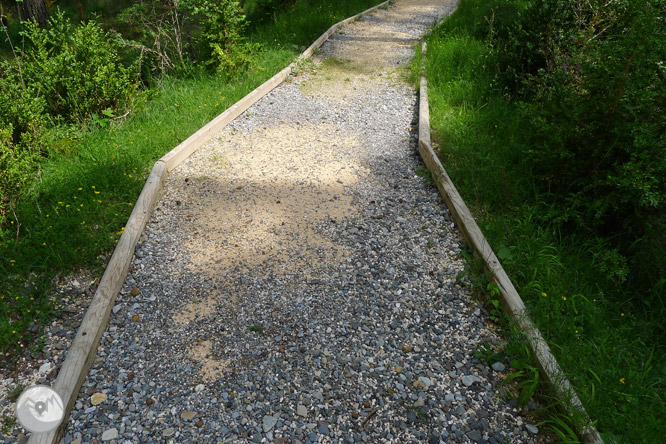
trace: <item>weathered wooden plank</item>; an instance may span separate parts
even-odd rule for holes
[[[582,425],[578,431],[587,444],[603,444],[603,440],[589,419],[582,403],[564,374],[540,332],[533,323],[522,300],[466,205],[431,146],[427,81],[422,73],[420,84],[419,123],[419,153],[432,175],[433,179],[452,214],[460,231],[466,241],[483,261],[486,269],[490,272],[492,281],[499,287],[500,300],[504,308],[514,319],[525,334],[529,344],[534,353],[542,374],[553,388],[570,412],[578,412],[579,416],[587,419],[587,424]],[[422,51],[425,55],[426,46],[424,41]]]
[[[150,215],[154,204],[157,200],[167,173],[163,162],[158,161],[154,166],[127,222],[125,229],[118,242],[84,318],[68,351],[64,362],[53,385],[53,389],[61,396],[65,409],[65,418],[67,417],[77,398],[79,390],[85,379],[96,353],[98,344],[105,329],[117,295],[125,279],[137,242]],[[61,428],[50,433],[32,434],[29,444],[44,443],[54,443],[58,441],[67,422],[65,419]]]

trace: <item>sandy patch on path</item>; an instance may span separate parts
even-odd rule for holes
[[[211,341],[198,341],[189,351],[190,357],[201,365],[200,373],[203,379],[208,382],[211,382],[222,376],[224,372],[228,369],[231,361],[230,359],[219,359],[214,357],[212,351],[213,345]]]
[[[326,219],[338,221],[355,214],[351,197],[345,194],[344,187],[357,182],[365,169],[353,162],[345,152],[360,144],[353,136],[341,134],[340,129],[329,124],[311,125],[282,124],[276,127],[268,127],[247,133],[224,131],[205,156],[225,160],[218,164],[216,177],[200,176],[189,179],[190,232],[188,250],[192,252],[191,268],[213,274],[237,265],[250,271],[259,265],[272,265],[281,272],[292,271],[314,262],[341,260],[346,254],[345,249],[323,237],[316,229],[317,222]]]
[[[401,0],[389,8],[376,11],[369,19],[357,21],[347,25],[339,32],[333,35],[327,43],[329,47],[322,55],[314,57],[310,71],[315,73],[302,81],[301,88],[306,95],[320,97],[334,102],[343,103],[358,96],[364,91],[384,85],[405,82],[407,63],[413,55],[412,47],[419,41],[413,34],[400,31],[400,23],[407,24],[413,22],[422,16],[424,10],[429,11],[441,7],[441,0]]]

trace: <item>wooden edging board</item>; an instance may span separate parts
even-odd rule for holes
[[[553,388],[567,409],[577,416],[585,419],[586,424],[582,424],[578,431],[586,444],[604,444],[603,440],[590,420],[577,394],[564,374],[537,327],[533,323],[522,300],[466,205],[431,146],[427,84],[424,70],[422,69],[419,94],[419,152],[441,194],[453,216],[460,231],[468,244],[473,248],[476,255],[481,259],[492,280],[499,288],[501,302],[506,312],[510,315],[525,334],[529,344],[534,353],[542,374]],[[422,53],[426,54],[426,41],[422,45]]]
[[[297,60],[251,92],[192,135],[156,162],[148,178],[128,220],[75,337],[67,352],[65,360],[52,387],[62,398],[64,410],[64,418],[60,427],[48,433],[32,433],[28,444],[58,444],[68,422],[69,414],[78,396],[80,388],[87,376],[103,333],[106,328],[113,305],[125,279],[139,238],[160,195],[164,183],[169,173],[184,161],[199,148],[209,141],[230,122],[285,80],[301,60],[308,58],[340,27],[388,5],[395,0],[388,0],[333,25],[299,56]]]

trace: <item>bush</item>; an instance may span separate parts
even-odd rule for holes
[[[507,93],[519,101],[529,127],[524,130],[531,135],[531,146],[524,159],[531,169],[537,190],[553,204],[545,219],[569,230],[610,240],[609,249],[621,253],[614,260],[628,264],[627,283],[654,295],[653,287],[666,279],[666,268],[662,248],[666,243],[664,224],[666,217],[666,55],[666,3],[656,0],[641,2],[618,0],[609,2],[573,0],[538,0],[528,3],[516,0],[504,2],[486,14],[493,28],[491,43],[494,47],[498,69],[497,79]],[[666,314],[663,301],[653,298],[659,313]],[[510,22],[502,17],[514,17]]]
[[[91,20],[74,27],[61,12],[56,12],[45,29],[40,28],[33,22],[26,22],[24,35],[30,43],[22,58],[23,72],[26,82],[46,102],[45,111],[52,117],[69,122],[81,122],[89,119],[93,113],[99,113],[108,108],[122,108],[132,96],[136,88],[132,71],[121,65],[118,53],[120,41],[111,34],[102,30],[99,24]]]
[[[247,26],[246,18],[238,1],[232,0],[215,1],[207,0],[183,0],[182,7],[194,17],[198,17],[201,28],[198,38],[203,64],[215,67],[219,73],[235,73],[248,67],[251,62],[250,53],[257,48],[253,45],[243,44],[243,34]]]
[[[14,144],[12,138],[13,127],[10,123],[8,126],[0,125],[0,230],[7,221],[11,219],[13,224],[12,206],[18,194],[29,181],[34,173],[36,161],[38,156],[38,151],[32,148],[33,137],[28,133],[24,134],[21,141],[17,144]],[[0,239],[4,238],[4,234],[0,231]]]
[[[165,2],[154,0],[137,3],[124,10],[117,19],[120,23],[137,25],[138,36],[136,41],[127,41],[128,45],[139,51],[139,59],[141,63],[150,67],[151,74],[163,74],[174,71],[188,71],[191,63],[212,67],[219,71],[232,74],[247,67],[250,62],[250,54],[255,47],[243,44],[243,36],[247,23],[240,4],[234,0],[185,0]]]
[[[500,66],[505,85],[511,88],[518,87],[523,98],[531,97],[524,111],[532,116],[532,126],[538,135],[531,155],[542,189],[561,195],[564,211],[562,219],[575,221],[579,226],[598,229],[604,234],[621,230],[631,232],[634,239],[643,235],[652,222],[666,213],[666,72],[666,13],[663,3],[620,0],[612,2],[584,2],[577,0],[536,0],[500,41]]]
[[[20,69],[19,60],[0,62],[0,95],[4,98],[0,102],[0,128],[4,128],[5,132],[10,128],[10,142],[19,144],[22,134],[32,133],[45,124],[45,100],[39,93],[39,86],[25,81]]]
[[[110,110],[124,107],[136,94],[132,71],[119,63],[119,41],[93,21],[74,26],[64,16],[61,12],[57,12],[49,22],[49,26],[42,29],[33,22],[25,22],[22,34],[26,39],[25,51],[11,59],[0,62],[0,155],[0,226],[4,225],[9,207],[16,203],[34,175],[41,157],[47,154],[42,138],[43,130],[55,122],[82,123],[98,113],[110,114]]]

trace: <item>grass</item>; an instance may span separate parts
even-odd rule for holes
[[[0,240],[0,366],[10,369],[22,347],[34,348],[41,329],[58,311],[58,301],[53,290],[58,280],[78,269],[101,271],[119,236],[154,162],[202,126],[287,65],[309,44],[335,22],[377,4],[377,0],[316,1],[298,1],[295,6],[276,15],[273,20],[252,29],[249,40],[263,46],[255,58],[252,69],[228,80],[202,72],[186,78],[165,78],[138,103],[126,119],[116,120],[103,116],[84,128],[51,128],[46,135],[50,148],[30,189],[23,194]]]
[[[523,104],[506,95],[497,83],[492,49],[489,40],[476,38],[479,27],[489,27],[487,17],[495,3],[485,0],[462,1],[455,14],[434,32],[428,41],[427,68],[433,139],[443,163],[520,293],[534,319],[607,443],[662,443],[666,434],[666,346],[661,320],[649,316],[649,308],[641,307],[639,293],[627,298],[625,293],[632,290],[623,284],[616,257],[608,253],[607,240],[588,237],[586,233],[566,232],[542,216],[551,210],[549,196],[536,192],[525,154],[532,145]],[[569,434],[562,416],[553,415],[549,421],[563,442]]]

